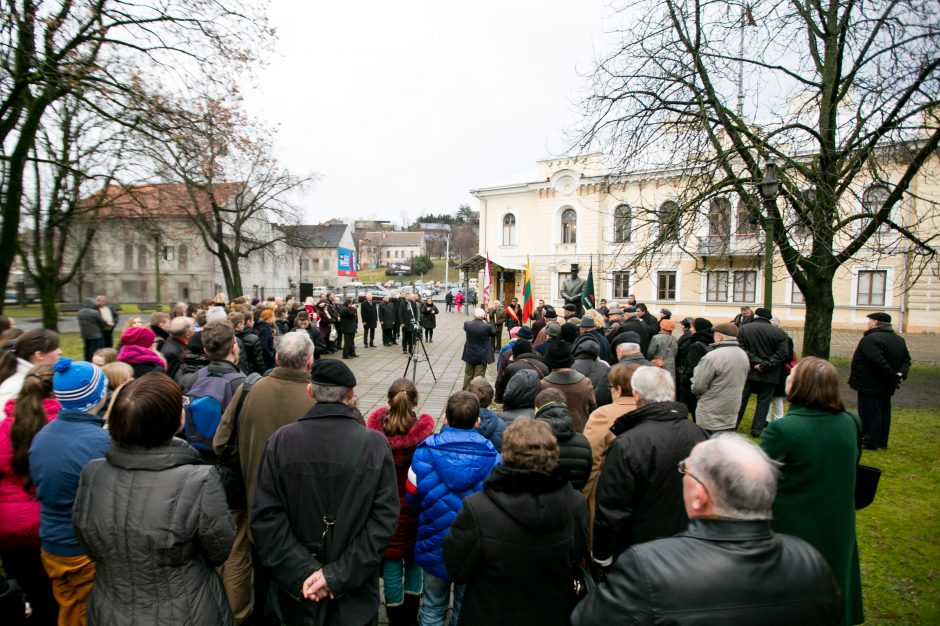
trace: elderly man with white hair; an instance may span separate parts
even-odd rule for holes
[[[496,336],[496,328],[491,324],[486,322],[486,312],[481,308],[475,308],[473,312],[474,319],[464,322],[464,329],[466,336],[466,341],[463,349],[462,360],[465,364],[465,375],[462,389],[467,390],[472,379],[478,376],[485,377],[487,365],[495,360],[492,338]]]
[[[793,536],[772,533],[769,523],[776,491],[777,474],[773,463],[761,449],[735,434],[723,434],[695,446],[689,456],[670,469],[681,481],[682,492],[680,501],[690,521],[684,531],[674,536],[633,546],[621,554],[605,582],[575,608],[571,622],[575,626],[605,623],[682,623],[691,620],[700,625],[747,624],[839,624],[842,610],[839,590],[824,558],[811,545]]]
[[[687,407],[675,401],[675,385],[670,373],[658,367],[643,366],[636,370],[631,380],[632,392],[638,408],[617,419],[610,430],[617,437],[610,445],[598,480],[593,538],[593,557],[596,567],[603,571],[610,566],[618,555],[633,545],[672,535],[684,529],[688,520],[682,505],[682,479],[675,471],[675,464],[686,457],[695,445],[707,439],[707,433],[687,419]]]
[[[174,378],[182,362],[182,355],[195,331],[193,318],[183,316],[174,318],[169,322],[168,332],[169,336],[160,349],[167,363],[167,375]]]

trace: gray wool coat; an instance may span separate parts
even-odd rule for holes
[[[198,452],[180,439],[173,439],[168,445],[150,449],[112,445],[105,458],[92,461],[83,468],[73,511],[73,523],[78,539],[96,565],[95,582],[88,606],[87,623],[98,625],[230,625],[234,622],[220,578],[213,568],[227,560],[236,532],[215,467],[202,464]]]
[[[737,338],[725,337],[722,342],[713,344],[711,350],[700,360],[693,373],[691,391],[699,397],[695,415],[697,424],[704,429],[711,431],[735,428],[744,386],[751,368],[747,353],[738,346]]]

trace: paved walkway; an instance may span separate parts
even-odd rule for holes
[[[463,323],[470,319],[462,314],[444,313],[442,305],[433,341],[423,343],[430,361],[425,360],[420,343],[417,347],[419,360],[409,368],[406,377],[414,380],[419,392],[419,411],[431,415],[441,422],[448,397],[462,387],[464,366],[461,357],[464,341]],[[381,346],[381,333],[377,329],[376,348],[362,348],[362,336],[357,336],[357,358],[345,361],[353,371],[358,381],[356,392],[359,408],[365,417],[374,409],[387,403],[387,391],[393,381],[404,376],[408,356],[402,352],[400,344],[387,347]],[[493,381],[495,368],[491,366],[488,371],[488,377]],[[339,352],[326,358],[339,357]]]

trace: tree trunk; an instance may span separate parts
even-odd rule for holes
[[[813,356],[828,359],[830,354],[831,326],[835,304],[832,291],[834,275],[817,270],[807,273],[808,282],[807,289],[803,290],[806,314],[802,352],[802,357]]]
[[[58,313],[56,304],[58,293],[58,286],[56,281],[49,280],[45,280],[36,286],[40,296],[42,319],[42,325],[46,329],[58,332]]]

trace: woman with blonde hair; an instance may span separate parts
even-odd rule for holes
[[[54,397],[53,386],[53,369],[50,365],[40,364],[30,369],[25,376],[17,400],[8,400],[3,408],[6,418],[0,424],[0,557],[7,577],[16,579],[30,602],[33,610],[29,623],[51,625],[57,622],[58,606],[52,592],[52,586],[40,557],[39,516],[40,505],[30,476],[28,451],[35,435],[58,414],[60,405]]]
[[[428,414],[417,415],[415,411],[418,401],[418,393],[414,383],[401,377],[393,382],[388,391],[388,405],[376,409],[367,419],[367,427],[383,433],[388,440],[393,453],[400,503],[400,513],[395,533],[384,554],[382,569],[386,609],[390,626],[414,624],[417,618],[423,581],[421,567],[414,561],[414,550],[417,532],[417,514],[408,505],[405,494],[405,485],[414,452],[418,445],[432,434],[435,425],[433,417]]]
[[[776,532],[797,536],[814,546],[825,558],[841,590],[844,604],[842,625],[864,623],[860,569],[856,531],[855,492],[856,467],[861,455],[861,423],[859,418],[845,410],[836,367],[824,359],[807,357],[795,365],[787,382],[788,412],[783,419],[771,421],[762,434],[760,445],[769,457],[782,463],[773,510],[772,528]]]

